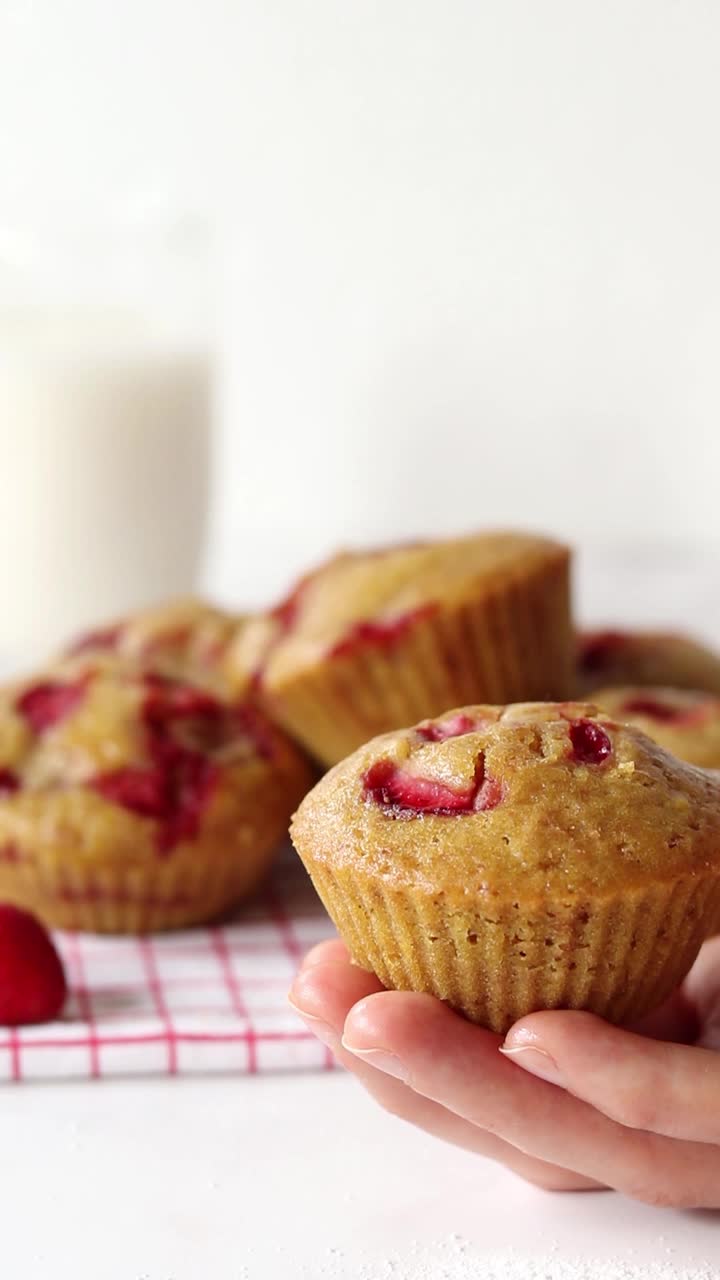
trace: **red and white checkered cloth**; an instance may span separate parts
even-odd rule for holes
[[[70,993],[61,1021],[12,1031],[0,1028],[0,1081],[10,1081],[138,1075],[170,1075],[212,1073],[253,1073],[289,1070],[322,1069],[333,1065],[329,1054],[305,1028],[287,1004],[286,993],[303,952],[334,932],[297,857],[289,850],[279,860],[270,883],[257,899],[224,925],[141,938],[107,937],[59,932],[56,937],[66,968]]]

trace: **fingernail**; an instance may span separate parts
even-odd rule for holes
[[[322,1019],[314,1015],[308,1013],[297,1005],[289,993],[287,997],[288,1003],[293,1010],[302,1020],[319,1041],[331,1049],[338,1048],[338,1037],[336,1031]]]
[[[547,1051],[535,1045],[500,1046],[500,1052],[528,1072],[546,1081],[562,1087],[565,1083],[556,1062]]]
[[[406,1067],[397,1056],[384,1049],[378,1048],[362,1048],[354,1046],[343,1037],[341,1043],[343,1048],[358,1058],[381,1071],[402,1081],[407,1082],[409,1074]]]

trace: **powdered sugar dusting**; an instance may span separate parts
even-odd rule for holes
[[[543,1255],[525,1255],[513,1249],[486,1254],[462,1237],[455,1235],[431,1244],[414,1244],[401,1254],[394,1253],[379,1260],[362,1260],[354,1251],[351,1258],[338,1248],[328,1248],[323,1258],[300,1273],[303,1280],[443,1280],[648,1280],[649,1275],[655,1280],[716,1280],[717,1271],[711,1264],[700,1261],[676,1262],[672,1260],[643,1263],[631,1257],[601,1258],[561,1256],[557,1246]]]

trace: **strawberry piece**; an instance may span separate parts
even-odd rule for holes
[[[644,716],[663,723],[688,726],[702,722],[707,716],[713,704],[711,699],[691,707],[674,707],[655,698],[638,696],[627,700],[622,704],[620,710],[623,714]]]
[[[87,673],[75,681],[67,683],[47,681],[31,686],[20,696],[15,705],[17,711],[26,719],[34,733],[38,735],[57,724],[73,712],[83,699],[89,677]]]
[[[475,812],[492,810],[502,802],[506,793],[506,786],[500,780],[489,775],[485,775],[478,789],[473,807]]]
[[[573,751],[573,758],[579,763],[593,765],[601,765],[612,753],[612,742],[606,731],[597,723],[587,719],[579,719],[570,724],[569,732]]]
[[[97,776],[92,782],[91,786],[107,800],[141,815],[161,819],[166,817],[170,806],[168,781],[163,770],[159,768],[149,768],[125,767]]]
[[[308,588],[322,572],[325,566],[321,566],[308,572],[298,579],[287,596],[283,599],[270,611],[270,615],[279,625],[281,635],[285,635],[294,628],[298,620],[303,604],[303,599]]]
[[[15,1026],[51,1021],[59,1015],[65,1000],[67,990],[65,976],[60,958],[48,933],[36,918],[27,912],[9,904],[0,904],[0,1025]]]
[[[218,767],[198,753],[187,751],[177,757],[169,772],[168,785],[170,796],[170,808],[158,832],[157,845],[160,853],[168,853],[180,842],[195,838],[219,777]]]
[[[97,776],[90,785],[107,800],[138,814],[158,820],[157,846],[160,853],[169,853],[176,844],[196,835],[218,776],[218,767],[198,752],[186,749],[175,743],[164,743],[152,750],[156,761],[147,768],[126,767]]]
[[[578,663],[581,670],[589,675],[603,670],[612,663],[628,644],[628,636],[621,632],[609,630],[600,632],[593,632],[581,637],[579,642]]]
[[[471,718],[462,712],[456,716],[441,722],[424,726],[419,726],[416,731],[419,736],[428,742],[442,742],[448,739],[464,735],[474,731],[479,727]]]
[[[277,749],[277,736],[274,727],[258,709],[253,703],[244,703],[235,708],[234,716],[238,730],[253,743],[258,755],[265,759],[274,759]]]
[[[377,648],[392,648],[415,623],[427,617],[435,611],[436,606],[431,603],[387,620],[361,620],[353,624],[347,631],[328,651],[328,658],[342,657],[353,653],[361,646],[367,645]]]
[[[196,836],[220,774],[220,766],[212,759],[212,753],[242,736],[250,739],[259,755],[268,756],[274,753],[274,738],[271,728],[254,706],[229,707],[205,690],[148,672],[143,681],[146,692],[142,712],[147,735],[148,765],[123,767],[98,776],[88,784],[107,800],[158,823],[156,841],[159,852],[167,854],[180,842]]]
[[[20,787],[20,781],[16,774],[9,768],[0,768],[0,797],[16,792]]]
[[[114,651],[117,647],[124,628],[120,625],[116,625],[107,628],[94,630],[84,634],[77,638],[69,648],[68,653],[73,656],[88,652],[107,651]]]
[[[366,796],[396,816],[427,814],[445,816],[489,810],[497,806],[504,797],[504,786],[497,780],[485,775],[484,756],[481,752],[477,760],[474,780],[460,789],[406,771],[387,759],[378,761],[367,770],[362,780]]]
[[[144,677],[147,693],[143,708],[144,720],[152,732],[176,720],[190,718],[200,718],[212,720],[219,720],[226,714],[224,706],[212,695],[203,689],[169,680],[157,675],[149,674]]]

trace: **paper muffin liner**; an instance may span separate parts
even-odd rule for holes
[[[358,965],[375,973],[386,988],[434,994],[475,1023],[502,1034],[520,1018],[539,1009],[587,1009],[615,1023],[628,1024],[662,1003],[690,969],[704,940],[716,928],[720,914],[720,882],[716,875],[689,877],[600,899],[542,900],[531,903],[486,900],[467,905],[447,901],[444,896],[393,888],[343,867],[332,870],[301,854],[321,899]]]
[[[53,927],[99,933],[140,934],[197,925],[219,916],[252,891],[265,874],[273,858],[274,849],[257,848],[232,865],[214,866],[199,854],[194,866],[174,864],[171,858],[150,867],[121,868],[104,865],[89,866],[67,859],[52,867],[30,860],[0,866],[0,900],[12,902],[31,911]]]
[[[438,715],[451,708],[468,704],[564,699],[572,695],[574,642],[570,619],[568,559],[557,557],[531,574],[502,582],[481,597],[450,606],[443,604],[411,621],[406,630],[385,648],[359,642],[354,650],[323,660],[279,686],[271,686],[264,694],[269,712],[318,759],[331,766],[373,736]]]

